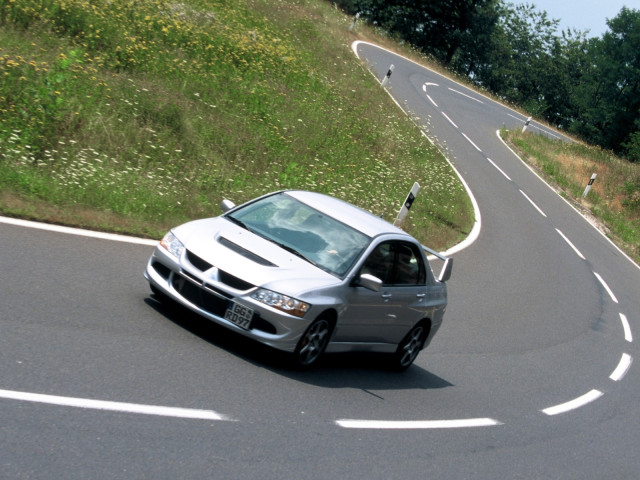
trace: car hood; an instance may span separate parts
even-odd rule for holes
[[[191,221],[172,230],[187,250],[221,270],[254,285],[272,289],[281,293],[299,296],[309,291],[342,283],[340,279],[319,268],[305,260],[287,251],[275,244],[249,231],[222,217]]]

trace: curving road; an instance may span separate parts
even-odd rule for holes
[[[383,369],[384,358],[361,355],[328,355],[318,369],[303,374],[288,370],[279,354],[200,321],[182,308],[165,309],[151,299],[141,273],[152,248],[147,241],[56,229],[5,219],[0,224],[0,419],[0,478],[399,478],[560,478],[567,479],[638,478],[640,461],[637,455],[640,378],[632,359],[640,357],[634,335],[640,333],[640,269],[527,168],[500,140],[495,131],[504,126],[522,128],[524,117],[429,70],[372,45],[359,43],[353,49],[379,80],[392,65],[396,66],[387,87],[397,103],[412,114],[446,153],[471,190],[482,215],[474,242],[455,254],[456,268],[450,284],[450,307],[437,338],[404,375]],[[556,135],[534,123],[529,128]]]

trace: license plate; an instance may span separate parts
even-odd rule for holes
[[[250,308],[244,306],[234,302],[230,302],[224,316],[224,318],[228,320],[234,324],[244,329],[249,329],[251,321],[254,311]]]

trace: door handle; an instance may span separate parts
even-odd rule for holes
[[[381,296],[383,299],[390,299],[392,296],[392,294],[388,293],[385,293],[381,294]]]

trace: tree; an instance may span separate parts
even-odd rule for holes
[[[477,13],[488,5],[495,5],[500,0],[339,0],[338,4],[346,11],[352,14],[359,12],[370,22],[410,43],[427,54],[432,55],[446,65],[450,64],[454,56],[463,43],[468,33],[473,27]]]
[[[599,39],[595,39],[588,43],[586,57],[588,61],[584,66],[580,84],[573,93],[572,102],[576,108],[571,129],[589,142],[622,154],[629,150],[635,151],[636,136],[632,135],[639,129],[640,109],[640,11],[623,7],[618,15],[607,23],[610,29]]]
[[[545,94],[545,87],[553,69],[552,53],[557,46],[555,32],[558,21],[549,19],[546,12],[537,11],[533,5],[523,4],[514,6],[510,4],[506,5],[499,3],[497,7],[498,20],[491,31],[488,52],[483,56],[484,64],[479,62],[475,65],[474,80],[500,96],[511,101],[525,106],[532,114],[541,115],[549,108]]]
[[[557,35],[558,20],[550,19],[546,12],[537,10],[535,5],[506,3],[502,0],[335,0],[350,14],[359,13],[370,22],[395,35],[502,98],[520,105],[530,114],[544,118],[553,125],[565,128],[591,143],[637,159],[640,149],[640,11],[624,8],[608,24],[610,30],[600,38],[587,38],[586,33],[575,30],[564,31]]]
[[[635,121],[636,131],[629,135],[629,141],[624,143],[623,146],[626,150],[626,155],[629,160],[633,162],[640,162],[640,119]]]
[[[582,113],[585,109],[585,100],[590,99],[593,81],[593,63],[590,56],[590,40],[586,38],[586,33],[574,30],[562,31],[562,36],[555,39],[550,55],[552,60],[543,85],[545,101],[549,106],[544,115],[545,119],[550,123],[559,127],[567,129],[578,119],[582,117]]]
[[[604,34],[601,52],[602,57],[608,65],[600,72],[605,80],[604,96],[607,102],[608,110],[607,122],[602,126],[607,129],[604,133],[606,145],[616,151],[622,152],[624,143],[630,141],[630,136],[636,129],[640,111],[640,10],[633,10],[623,7],[618,16],[608,22],[611,31]]]
[[[469,28],[460,33],[460,44],[451,61],[451,68],[475,81],[483,76],[484,71],[489,67],[491,55],[496,46],[496,39],[500,34],[498,28],[501,12],[501,0],[491,0],[480,5],[473,11]]]

